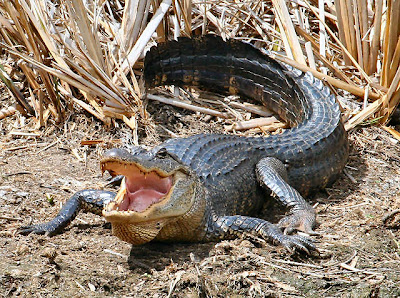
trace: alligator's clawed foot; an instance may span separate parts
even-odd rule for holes
[[[309,255],[313,251],[317,251],[317,249],[312,239],[299,235],[283,235],[279,240],[279,244],[280,244],[287,249],[290,253],[297,252],[303,252]]]
[[[271,225],[265,230],[261,230],[261,236],[267,239],[267,236],[274,244],[281,245],[285,248],[291,253],[297,252],[309,254],[314,251],[318,251],[312,239],[301,235],[290,235],[284,234],[279,226],[275,225]]]
[[[47,223],[42,223],[44,224],[40,224],[25,226],[19,227],[17,231],[18,233],[23,235],[27,235],[31,233],[40,234],[45,234],[49,236],[53,236],[54,235],[58,232],[56,228],[51,225]]]
[[[306,233],[310,235],[320,235],[312,229],[316,226],[316,217],[314,209],[306,209],[304,210],[296,210],[291,214],[281,219],[278,225],[280,228],[284,229],[284,234],[291,234],[295,231],[301,231]]]

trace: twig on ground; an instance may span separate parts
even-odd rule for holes
[[[197,112],[199,112],[210,115],[222,118],[228,118],[229,116],[225,113],[220,112],[210,109],[202,107],[192,105],[192,104],[185,103],[179,100],[151,94],[147,94],[147,98],[168,104],[178,107],[190,110]]]
[[[0,215],[0,219],[2,219],[12,221],[20,221],[24,219],[17,217],[12,217]]]

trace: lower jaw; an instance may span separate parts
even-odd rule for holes
[[[134,245],[140,245],[152,241],[158,234],[164,225],[164,221],[157,221],[153,222],[150,222],[138,224],[125,223],[121,222],[112,222],[112,233],[116,236],[123,241],[130,243]]]

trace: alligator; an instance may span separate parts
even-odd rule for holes
[[[293,251],[309,252],[317,249],[310,235],[315,235],[316,213],[305,197],[333,183],[340,174],[347,161],[349,146],[346,132],[341,121],[340,109],[329,89],[313,76],[276,61],[250,44],[233,39],[224,41],[218,36],[207,35],[202,37],[184,38],[159,44],[149,50],[145,57],[144,70],[144,79],[146,90],[163,85],[187,86],[223,94],[235,94],[258,101],[272,110],[291,127],[282,133],[264,137],[251,137],[223,134],[198,134],[183,138],[172,138],[150,150],[139,147],[114,148],[106,152],[100,162],[102,172],[108,171],[113,177],[123,177],[119,192],[92,189],[79,191],[68,200],[55,218],[49,222],[23,227],[19,230],[23,234],[33,233],[53,235],[62,231],[81,209],[102,215],[112,224],[112,233],[122,240],[137,245],[153,241],[185,241],[189,242],[214,241],[252,234]],[[256,216],[270,198],[276,199],[290,210],[276,225]],[[302,231],[308,234],[296,233]]]

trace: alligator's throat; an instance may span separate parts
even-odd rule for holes
[[[166,198],[170,192],[173,184],[173,177],[171,176],[163,177],[155,171],[147,171],[138,167],[134,164],[123,164],[113,163],[112,165],[108,165],[113,167],[113,172],[125,177],[121,185],[121,189],[113,202],[112,207],[108,210],[143,212],[151,206],[160,202]]]
[[[131,172],[125,176],[126,192],[123,200],[119,206],[119,210],[123,211],[130,210],[141,212],[145,210],[153,204],[161,201],[170,191],[172,184],[172,177],[161,178],[156,172],[144,173],[138,169]]]

